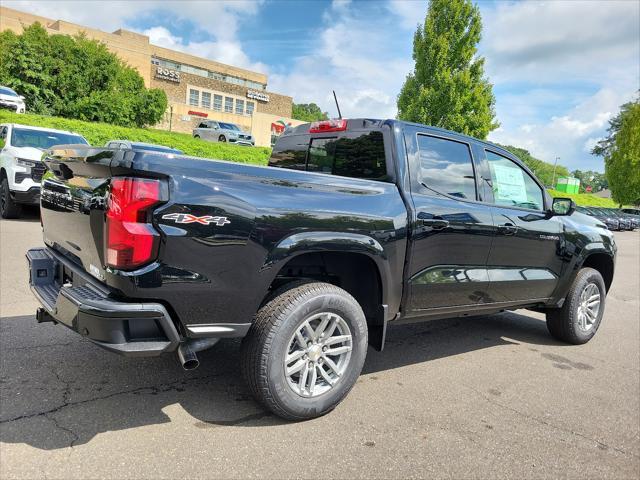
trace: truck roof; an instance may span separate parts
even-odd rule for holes
[[[435,133],[441,133],[452,136],[455,136],[466,141],[480,143],[491,148],[499,150],[509,156],[514,156],[514,154],[497,144],[486,141],[457,132],[438,127],[430,126],[413,122],[394,119],[351,118],[347,119],[347,127],[346,131],[374,129],[378,129],[386,124],[390,126],[412,126],[426,129]],[[288,128],[283,132],[282,136],[306,134],[315,135],[327,135],[327,133],[310,133],[309,130],[311,123],[305,123],[294,127]]]

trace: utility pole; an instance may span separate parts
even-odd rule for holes
[[[551,188],[555,188],[555,177],[557,164],[560,157],[555,157],[554,167],[553,171],[552,182]]]
[[[172,127],[172,119],[173,109],[173,105],[170,105],[170,109],[169,126],[169,130],[171,133]]]

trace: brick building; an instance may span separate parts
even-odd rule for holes
[[[129,65],[137,70],[143,78],[146,86],[164,90],[168,98],[169,106],[162,121],[155,127],[190,133],[192,129],[204,118],[234,123],[254,135],[257,145],[270,146],[273,136],[281,132],[283,125],[296,125],[302,122],[291,119],[292,109],[292,97],[268,91],[266,75],[151,44],[148,36],[122,29],[109,33],[60,20],[55,20],[7,8],[0,6],[0,31],[8,29],[20,34],[24,27],[38,22],[51,34],[64,34],[73,35],[83,32],[90,38],[100,41]]]

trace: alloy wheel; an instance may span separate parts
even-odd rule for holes
[[[323,312],[312,316],[304,320],[296,329],[287,345],[287,350],[283,365],[288,384],[293,391],[299,395],[307,398],[321,395],[332,389],[348,369],[352,350],[352,336],[347,322],[340,316],[331,312]]]
[[[595,283],[588,283],[583,290],[580,296],[577,313],[578,327],[583,331],[588,332],[593,328],[597,320],[600,309],[601,297],[600,291],[598,287]]]

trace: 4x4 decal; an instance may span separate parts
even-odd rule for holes
[[[162,219],[173,220],[177,223],[180,224],[199,223],[204,225],[208,225],[214,223],[218,226],[223,226],[227,224],[231,223],[226,217],[222,216],[213,216],[207,215],[198,217],[190,214],[182,213],[173,213],[169,214],[162,215]]]

